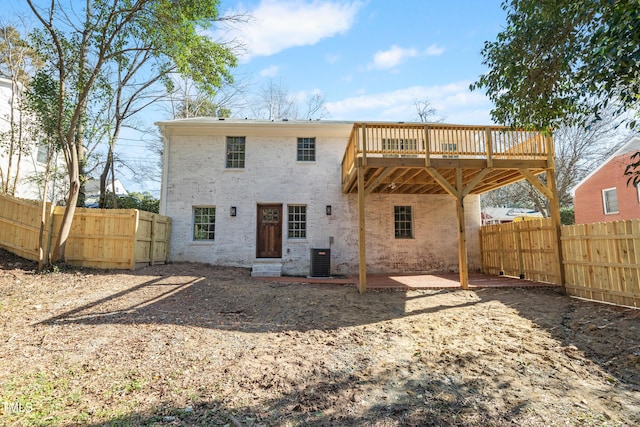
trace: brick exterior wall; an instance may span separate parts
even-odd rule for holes
[[[575,220],[577,224],[623,220],[640,218],[640,205],[638,191],[636,187],[627,184],[627,178],[624,174],[625,167],[630,163],[630,154],[624,154],[613,158],[578,187],[576,188],[574,198]],[[616,187],[619,209],[618,214],[605,214],[603,200],[602,190]]]
[[[270,123],[252,124],[214,123],[196,128],[165,128],[165,153],[161,213],[172,217],[171,257],[172,261],[190,261],[233,266],[250,267],[256,259],[257,203],[275,203],[283,205],[283,235],[282,264],[284,274],[306,275],[310,272],[310,248],[331,248],[331,274],[357,273],[358,269],[358,203],[356,194],[342,194],[341,189],[341,164],[352,124],[331,122],[299,124]],[[370,194],[366,200],[366,222],[367,268],[369,272],[395,272],[458,271],[458,263],[456,209],[454,199],[447,195],[390,195]],[[480,196],[472,195],[465,198],[465,210],[470,271],[480,268],[479,238],[480,216]],[[216,206],[215,241],[193,241],[193,206]],[[302,204],[307,206],[307,239],[287,239],[287,204]],[[226,136],[246,136],[246,161],[244,169],[225,169]],[[394,209],[395,205],[412,206],[414,239],[398,239],[394,238]],[[297,137],[316,137],[316,162],[300,162],[296,160]],[[230,206],[237,207],[237,217],[230,216]],[[332,214],[327,216],[324,208],[332,205]]]

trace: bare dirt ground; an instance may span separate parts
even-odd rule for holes
[[[66,269],[43,274],[35,273],[33,264],[0,251],[0,425],[142,425],[175,426],[220,425],[241,426],[354,425],[391,426],[599,426],[640,425],[640,311],[571,299],[552,289],[486,289],[474,291],[369,291],[361,296],[353,286],[268,282],[251,279],[248,270],[192,264],[157,266],[129,272]]]

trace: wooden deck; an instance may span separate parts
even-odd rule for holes
[[[373,123],[355,123],[342,162],[342,192],[353,193],[358,191],[358,167],[363,168],[366,193],[409,194],[443,194],[449,192],[446,184],[454,188],[456,184],[456,169],[462,169],[462,184],[465,188],[474,183],[471,193],[478,194],[518,181],[529,178],[549,169],[553,148],[551,138],[537,132],[494,126],[470,126],[435,124]]]
[[[366,260],[366,229],[365,222],[366,198],[370,193],[395,194],[450,194],[456,201],[456,214],[458,225],[459,282],[462,289],[469,288],[466,233],[464,219],[464,198],[471,194],[480,194],[525,179],[543,194],[550,202],[552,220],[560,242],[560,217],[554,169],[554,150],[552,137],[539,132],[495,126],[477,126],[412,123],[366,123],[356,122],[353,127],[342,162],[342,193],[358,193],[359,243],[359,290],[364,293],[367,287]],[[536,175],[546,172],[547,182],[541,181]],[[564,279],[563,266],[560,275]]]

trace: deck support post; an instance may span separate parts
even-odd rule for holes
[[[366,290],[366,243],[365,239],[366,235],[365,222],[365,190],[364,167],[359,163],[357,170],[357,178],[358,182],[357,186],[358,192],[358,208],[359,230],[359,278],[358,289],[360,293],[364,293]]]
[[[465,189],[463,185],[463,172],[461,167],[456,168],[455,187],[448,182],[445,178],[432,167],[427,167],[426,170],[441,187],[456,200],[456,206],[458,233],[458,246],[459,266],[460,284],[462,289],[468,289],[469,284],[468,277],[468,262],[466,236],[466,228],[464,214],[464,197],[472,191],[473,187],[478,184],[476,180],[466,187]],[[485,176],[489,170],[481,172],[482,176]]]
[[[552,222],[556,232],[560,282],[564,293],[566,294],[565,273],[563,251],[561,237],[562,226],[559,203],[559,199],[555,174],[554,144],[552,136],[549,135],[545,137],[547,146],[548,156],[548,167],[546,171],[548,189],[551,195],[549,199],[549,209]]]
[[[464,193],[462,172],[462,168],[456,168],[456,182],[457,198],[456,196],[458,235],[458,244],[459,266],[460,285],[462,289],[467,290],[469,286],[468,269],[467,244],[466,239],[466,230],[464,212]]]

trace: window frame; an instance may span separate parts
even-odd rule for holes
[[[610,188],[602,189],[602,193],[603,209],[605,215],[610,215],[619,214],[619,201],[617,195],[617,187],[614,187]],[[616,208],[618,208],[614,211],[609,211],[608,208],[607,198],[606,194],[612,192],[615,196],[615,200]]]
[[[316,141],[316,137],[297,137],[297,156],[296,158],[298,162],[316,162],[316,150],[317,146]],[[301,144],[305,143],[309,143],[313,147],[305,146],[301,147]]]
[[[41,164],[46,165],[47,161],[49,157],[49,146],[46,144],[38,144],[36,155],[36,159],[37,163]]]
[[[246,162],[246,136],[226,136],[226,142],[225,169],[244,169]],[[241,146],[241,149],[231,149],[239,146]]]
[[[216,206],[207,205],[203,206],[192,206],[192,242],[211,242],[215,240],[216,208]],[[209,222],[197,221],[198,217],[198,209],[206,209],[209,211],[205,214],[200,214],[201,218],[202,217],[206,216]],[[204,225],[209,226],[206,230],[202,230],[207,236],[206,238],[197,236],[198,232],[198,226],[202,226]],[[211,223],[211,219],[213,220]]]
[[[394,237],[397,239],[414,239],[413,214],[413,207],[410,205],[394,205]],[[405,209],[405,212],[400,212],[400,209]],[[399,227],[399,225],[404,225],[404,227]]]
[[[287,239],[294,240],[303,240],[307,238],[307,205],[303,204],[287,204]],[[296,229],[294,225],[301,225],[302,227]],[[302,208],[303,212],[297,211],[294,210]]]

